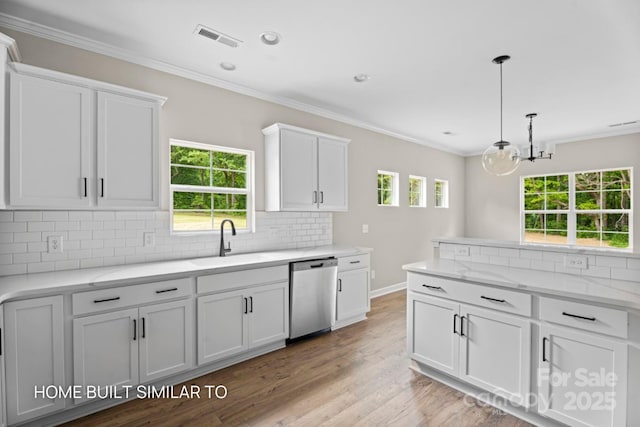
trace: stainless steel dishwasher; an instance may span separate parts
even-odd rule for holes
[[[336,296],[337,270],[338,259],[334,258],[328,258],[290,263],[290,340],[317,332],[330,329],[335,310]]]

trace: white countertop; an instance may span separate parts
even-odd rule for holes
[[[106,267],[0,277],[0,303],[9,299],[57,293],[73,290],[86,290],[102,286],[146,282],[199,275],[235,271],[246,269],[283,265],[294,261],[332,256],[336,257],[347,256],[371,251],[365,248],[340,246],[333,245],[312,248],[228,255],[224,257],[212,257]]]
[[[640,281],[626,281],[588,277],[570,274],[550,272],[451,260],[436,259],[428,261],[409,264],[402,267],[405,271],[427,274],[531,292],[549,295],[566,297],[620,306],[633,309],[640,310]]]

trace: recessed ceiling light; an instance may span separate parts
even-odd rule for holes
[[[222,62],[221,61],[220,66],[223,70],[230,71],[234,71],[236,68],[235,64],[228,62]]]
[[[370,77],[368,74],[360,73],[362,74],[358,74],[353,77],[354,81],[358,83],[362,83],[367,81],[371,78]]]
[[[640,121],[638,120],[634,120],[636,121],[622,122],[609,125],[609,127],[616,127],[629,125],[638,123]]]
[[[453,132],[449,131],[445,131],[441,133],[443,133],[443,135],[452,136],[453,134]]]
[[[269,45],[277,45],[281,40],[281,38],[279,34],[275,32],[271,31],[265,31],[267,32],[263,32],[260,36],[260,39],[264,44]]]

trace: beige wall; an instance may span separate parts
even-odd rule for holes
[[[261,129],[275,122],[282,122],[352,139],[349,150],[349,212],[333,214],[334,243],[365,246],[375,248],[372,257],[376,278],[371,284],[374,289],[405,281],[405,275],[401,269],[401,264],[421,260],[431,255],[431,239],[440,236],[462,236],[464,225],[464,158],[389,137],[349,125],[147,68],[21,33],[0,28],[3,32],[16,40],[25,63],[130,87],[167,96],[168,100],[161,112],[161,160],[165,166],[168,160],[168,138],[176,138],[248,149],[256,151],[256,210],[264,210],[264,172],[263,139]],[[451,199],[449,209],[434,209],[432,201],[433,191],[429,187],[429,207],[422,209],[406,207],[408,174],[426,175],[432,188],[434,178],[449,179]],[[376,207],[376,169],[400,171],[401,187],[400,197],[402,207],[397,208]],[[168,169],[162,167],[161,186],[163,190],[162,207],[167,208]],[[361,234],[362,223],[369,224],[370,234]]]
[[[519,177],[527,175],[633,166],[634,170],[634,186],[633,197],[636,209],[633,221],[635,225],[634,234],[635,252],[640,252],[640,210],[637,205],[640,200],[640,183],[637,176],[640,171],[640,133],[627,135],[595,139],[557,145],[557,151],[553,160],[544,160],[533,163],[524,162],[514,174],[504,177],[493,177],[483,170],[479,156],[465,158],[466,169],[465,184],[465,234],[470,237],[490,238],[500,240],[519,240]]]

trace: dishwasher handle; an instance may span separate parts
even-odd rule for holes
[[[295,262],[291,263],[291,271],[300,271],[333,267],[337,266],[338,262],[337,258],[327,258],[323,259],[317,259],[305,261]]]

